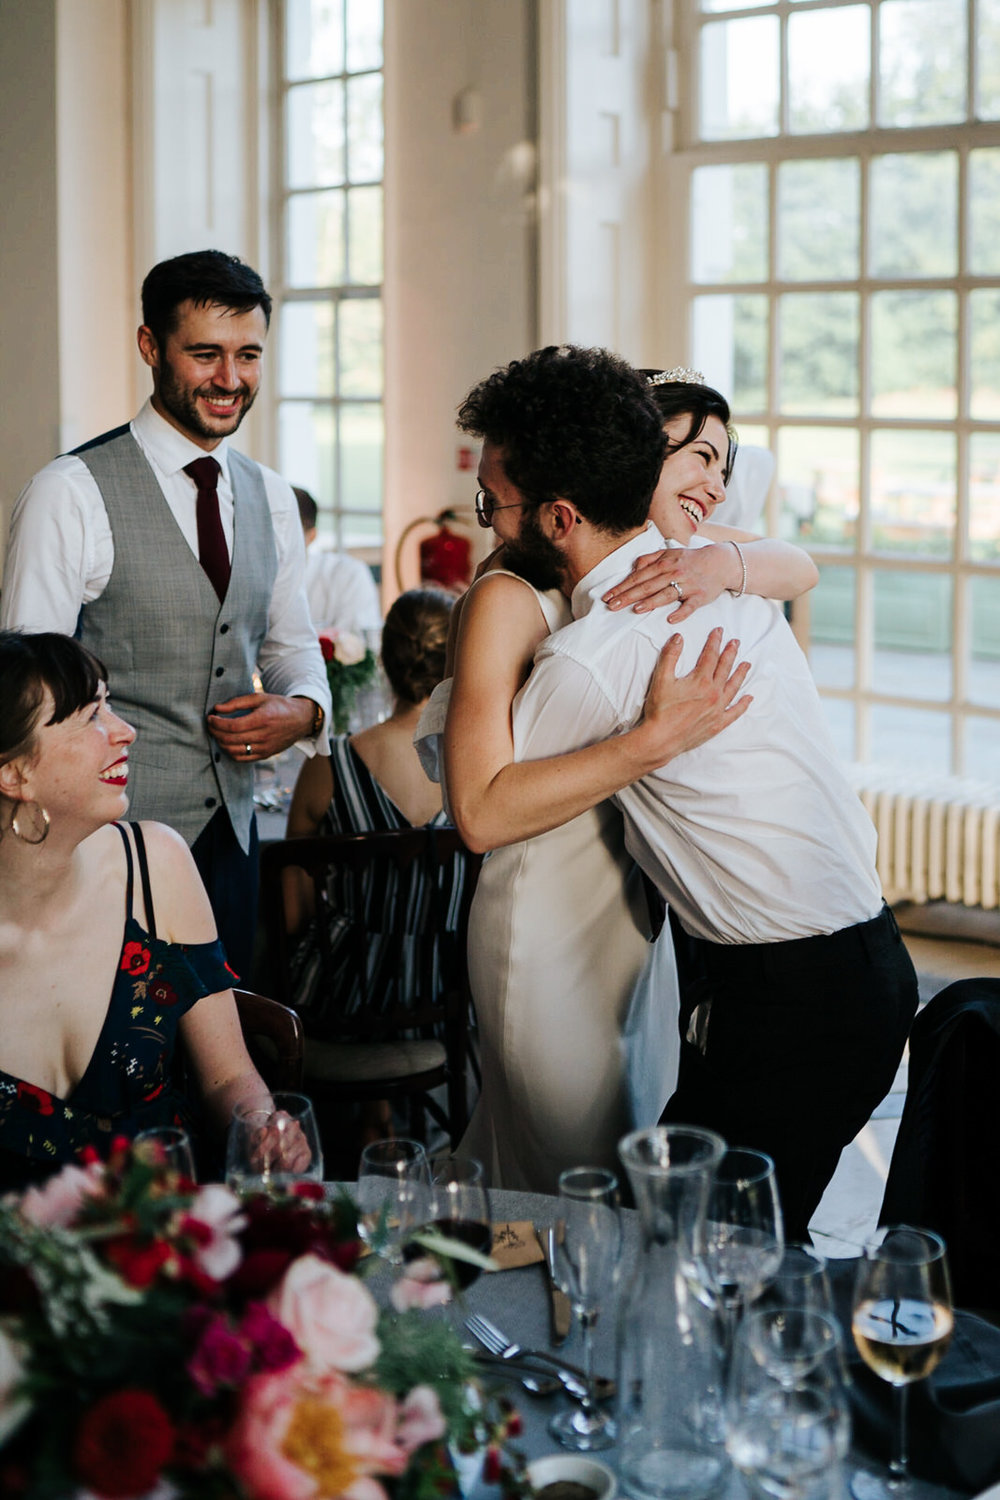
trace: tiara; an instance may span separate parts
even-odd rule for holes
[[[676,367],[647,376],[647,383],[651,386],[658,386],[673,383],[684,383],[705,385],[706,381],[703,373],[686,367]]]

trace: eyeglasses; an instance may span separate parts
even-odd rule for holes
[[[505,505],[497,505],[484,489],[479,489],[476,494],[475,501],[476,514],[479,525],[485,529],[490,529],[494,513],[499,510],[511,508],[518,508],[530,502],[515,502]]]

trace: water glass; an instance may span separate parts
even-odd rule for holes
[[[306,1096],[294,1093],[276,1093],[267,1101],[238,1104],[234,1109],[228,1137],[226,1160],[226,1183],[237,1192],[285,1193],[299,1182],[323,1183],[323,1160],[316,1120],[311,1102]]]
[[[363,1149],[359,1167],[357,1197],[359,1216],[359,1233],[370,1249],[396,1267],[402,1264],[404,1243],[416,1227],[427,1222],[431,1181],[430,1167],[424,1147],[419,1142],[405,1138],[371,1143]]]
[[[154,1165],[161,1166],[193,1183],[197,1179],[192,1144],[186,1131],[179,1126],[149,1128],[135,1135],[133,1144],[136,1155]]]

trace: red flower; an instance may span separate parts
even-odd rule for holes
[[[132,941],[124,944],[120,966],[122,970],[132,974],[138,975],[146,972],[150,963],[150,950],[138,942]]]
[[[127,1283],[135,1288],[144,1288],[149,1286],[166,1263],[174,1259],[175,1252],[166,1241],[156,1240],[146,1245],[130,1237],[122,1237],[105,1242],[104,1252],[106,1259],[112,1263]]]
[[[328,634],[320,633],[318,637],[320,647],[324,662],[329,662],[334,659],[335,649],[335,644],[332,638]]]
[[[494,1445],[490,1445],[486,1451],[482,1472],[485,1483],[490,1484],[498,1484],[501,1473],[501,1457],[500,1450]]]
[[[54,1102],[51,1094],[36,1086],[23,1082],[19,1082],[17,1088],[17,1095],[18,1101],[42,1116],[51,1116],[54,1111]]]
[[[177,1003],[178,998],[175,989],[164,979],[160,978],[151,982],[148,993],[154,1005],[161,1006],[172,1006]]]
[[[73,1462],[76,1475],[86,1485],[109,1500],[142,1494],[153,1487],[174,1449],[174,1430],[167,1414],[152,1392],[135,1388],[122,1388],[100,1399],[84,1415],[78,1427],[73,1446]]]

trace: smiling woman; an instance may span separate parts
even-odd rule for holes
[[[77,642],[56,633],[0,633],[0,697],[5,709],[0,731],[0,1191],[40,1179],[90,1147],[105,1156],[114,1138],[165,1124],[196,1125],[196,1101],[183,1097],[174,1076],[176,1042],[184,1039],[208,1122],[224,1130],[236,1102],[268,1097],[243,1045],[228,971],[203,889],[185,843],[159,823],[120,825],[128,804],[128,753],[136,732],[110,708],[102,663]]]

